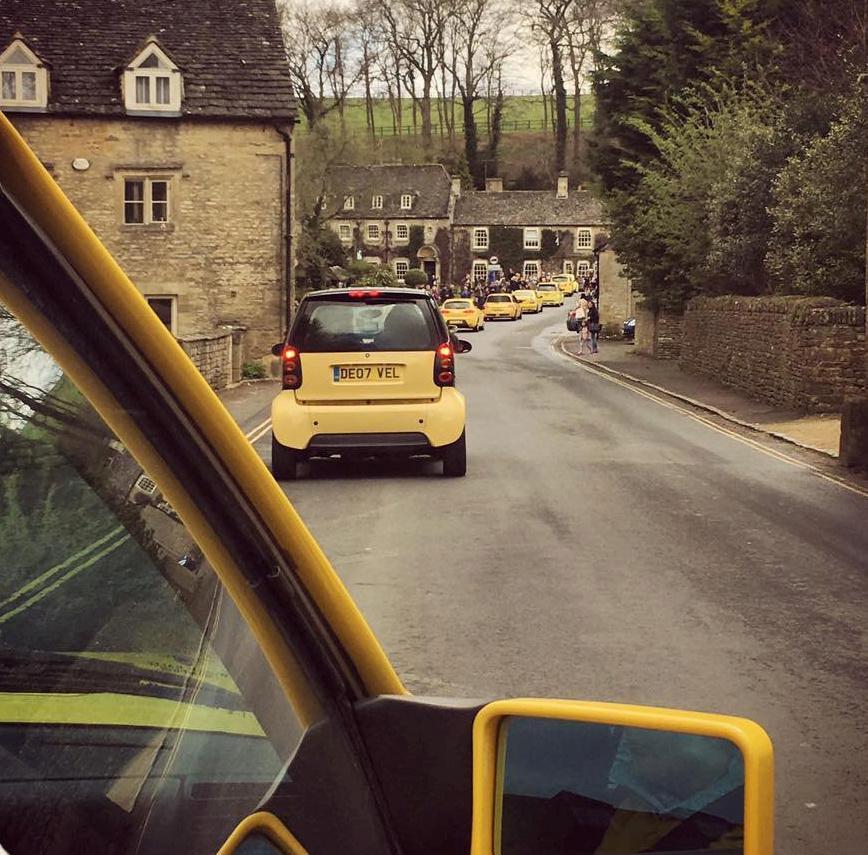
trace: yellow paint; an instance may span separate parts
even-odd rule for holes
[[[712,714],[630,705],[562,700],[517,699],[492,702],[477,713],[473,728],[473,818],[471,855],[493,855],[496,837],[498,753],[500,725],[505,716],[519,716],[567,720],[695,734],[730,740],[743,754],[745,772],[745,839],[744,855],[773,855],[774,821],[773,749],[769,737],[759,725],[747,719]]]
[[[278,818],[271,813],[263,812],[258,812],[247,817],[238,825],[227,840],[218,851],[217,855],[232,855],[243,842],[252,834],[259,833],[266,837],[285,855],[308,855],[307,851]]]
[[[339,577],[279,486],[210,387],[4,115],[0,114],[0,180],[80,275],[127,338],[181,403],[207,444],[212,448],[294,567],[299,578],[351,658],[369,695],[406,693],[396,673]],[[53,326],[29,304],[11,282],[0,280],[0,296],[71,378],[153,479],[190,530],[261,644],[272,667],[306,724],[318,717],[319,705],[303,688],[306,682],[288,647],[244,577],[224,549],[219,535],[211,529],[159,453]]]
[[[37,693],[3,692],[0,696],[0,724],[105,726],[136,727],[185,730],[231,734],[264,738],[265,734],[255,716],[251,712],[221,709],[175,701],[169,699],[107,692],[75,694],[67,693]]]

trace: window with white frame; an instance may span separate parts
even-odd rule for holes
[[[572,261],[567,260],[563,262],[563,273],[569,275],[574,275],[574,265]]]
[[[524,248],[529,249],[538,250],[540,247],[541,236],[540,234],[541,230],[537,227],[524,229]]]
[[[397,278],[402,282],[409,269],[409,261],[406,259],[395,259],[394,264],[394,270]]]
[[[48,82],[48,72],[36,54],[20,39],[15,38],[0,55],[0,108],[38,110],[47,108]]]
[[[526,260],[523,264],[523,277],[526,279],[539,277],[540,269],[540,265],[539,261],[531,260]]]
[[[352,242],[352,229],[351,225],[347,224],[339,224],[339,237],[342,242],[347,243]]]
[[[400,202],[400,206],[402,210],[408,210],[412,208],[413,200],[413,196],[410,194],[402,194]]]
[[[489,231],[487,227],[477,227],[473,229],[473,251],[484,251],[489,249]]]
[[[131,177],[124,180],[123,219],[124,224],[140,225],[168,223],[170,218],[169,195],[170,180],[167,178]]]
[[[371,205],[372,209],[383,209],[383,195],[375,195],[372,197],[372,201]]]
[[[354,210],[355,206],[355,200],[353,195],[349,195],[344,198],[343,206],[344,210]]]
[[[409,242],[409,226],[405,223],[398,223],[395,227],[395,240],[399,243],[405,243]]]
[[[379,242],[380,238],[380,228],[378,224],[368,224],[366,229],[367,239],[368,242]]]
[[[146,301],[164,325],[174,334],[176,334],[177,326],[177,296],[153,295],[155,296],[146,295]]]
[[[576,246],[580,249],[588,249],[592,248],[592,231],[588,228],[579,228],[577,231]]]
[[[579,279],[581,279],[586,276],[590,275],[591,267],[590,262],[585,260],[577,261],[577,268],[576,272]]]
[[[179,114],[181,110],[182,92],[182,76],[179,68],[158,45],[152,39],[124,70],[123,79],[125,109],[132,114],[153,113],[164,113]]]
[[[487,277],[488,263],[484,260],[474,260],[472,267],[472,277],[474,281],[485,281]]]

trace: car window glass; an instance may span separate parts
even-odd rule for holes
[[[448,301],[443,304],[443,308],[448,309],[461,309],[468,308],[471,304],[467,301]]]
[[[203,853],[216,851],[233,827],[263,799],[301,738],[302,727],[238,611],[172,507],[161,496],[155,484],[57,366],[18,322],[0,308],[0,682],[0,844],[13,855],[43,852]]]
[[[440,342],[432,312],[424,300],[408,300],[391,302],[383,300],[350,301],[346,300],[307,300],[301,304],[297,321],[290,334],[291,342],[301,353],[308,352],[374,352],[388,350],[433,350]]]
[[[510,302],[510,298],[505,295],[492,295],[487,298],[487,302],[497,303],[500,302]]]

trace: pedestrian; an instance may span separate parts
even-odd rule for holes
[[[588,349],[588,354],[593,353],[589,321],[585,320],[581,320],[579,328],[579,339],[580,345],[579,356],[584,355],[586,346]]]
[[[587,314],[587,319],[591,345],[591,353],[598,353],[598,339],[601,328],[599,311],[593,299],[590,299]]]
[[[581,331],[581,324],[587,319],[589,304],[587,295],[583,292],[581,292],[578,297],[575,316],[578,323],[578,330]]]

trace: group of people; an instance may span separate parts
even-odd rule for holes
[[[575,312],[576,326],[580,341],[579,355],[584,355],[585,351],[592,354],[598,352],[598,341],[601,328],[600,316],[594,293],[586,291],[579,291]]]

